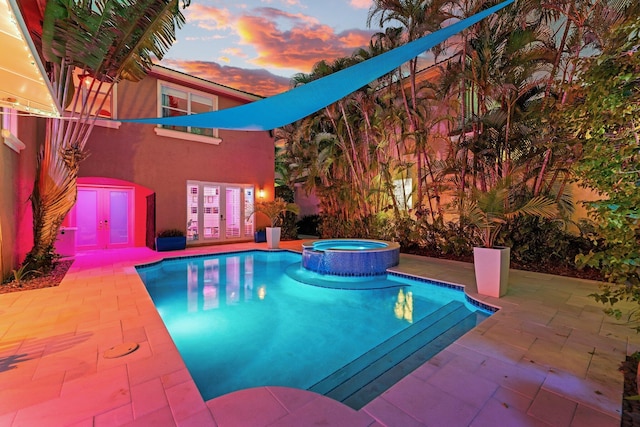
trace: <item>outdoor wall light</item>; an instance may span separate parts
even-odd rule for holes
[[[258,198],[263,199],[265,196],[265,190],[261,188],[258,191]]]

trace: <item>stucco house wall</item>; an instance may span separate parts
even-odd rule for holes
[[[37,141],[44,139],[44,121],[32,117],[18,116],[18,131],[16,136],[26,147],[18,152],[4,143],[5,138],[0,136],[0,268],[1,278],[5,278],[11,274],[12,269],[16,268],[31,248],[33,243],[32,207],[29,197],[33,188],[36,168]]]
[[[80,164],[78,183],[82,185],[127,185],[135,190],[134,246],[145,246],[146,195],[156,193],[156,230],[171,228],[186,229],[186,192],[188,180],[253,185],[256,191],[262,189],[267,200],[274,196],[274,147],[272,135],[268,131],[257,132],[219,130],[219,144],[211,144],[156,135],[155,126],[120,122],[110,123],[103,122],[95,126],[86,147],[89,156]],[[20,264],[33,244],[32,208],[29,198],[35,181],[37,152],[45,137],[45,119],[20,115],[18,119],[18,137],[26,146],[18,153],[0,140],[0,273],[4,279]],[[117,118],[158,117],[158,79],[199,91],[218,95],[218,109],[228,108],[256,100],[255,96],[161,67],[157,67],[140,83],[120,82],[117,88]],[[266,220],[256,217],[256,227],[265,226]],[[64,225],[73,226],[73,219],[71,214]]]
[[[156,193],[156,230],[172,228],[185,229],[187,221],[187,180],[210,182],[252,184],[256,190],[264,189],[266,198],[273,197],[274,175],[274,142],[269,132],[219,130],[218,137],[222,139],[218,145],[157,135],[155,131],[156,126],[122,122],[118,129],[100,126],[95,127],[86,148],[90,156],[80,165],[79,177],[85,182],[91,182],[89,178],[111,178],[136,184]],[[117,117],[124,118],[158,117],[158,80],[166,81],[199,91],[218,95],[218,109],[225,109],[246,103],[250,95],[167,69],[156,67],[154,72],[139,83],[121,82],[117,88]],[[139,230],[141,209],[137,209],[136,230],[136,246],[145,244]],[[258,225],[262,225],[259,218]]]

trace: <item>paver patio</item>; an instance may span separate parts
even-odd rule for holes
[[[172,253],[158,253],[142,248],[80,253],[59,287],[0,295],[0,426],[298,426],[313,425],[360,426],[619,426],[623,377],[618,368],[625,355],[640,349],[640,338],[629,327],[603,315],[601,306],[587,296],[598,287],[593,281],[511,270],[509,294],[501,299],[478,298],[502,309],[359,411],[307,391],[278,387],[262,387],[241,391],[204,402],[133,266],[167,257],[258,248],[265,248],[265,244],[248,243],[191,249]],[[472,264],[403,255],[396,271],[466,285],[467,294],[476,298]],[[139,349],[125,357],[104,359],[103,352],[116,345],[132,341],[141,344]],[[282,242],[282,247],[300,250],[301,241]]]

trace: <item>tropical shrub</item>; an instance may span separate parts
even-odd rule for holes
[[[574,135],[581,145],[583,155],[577,166],[582,184],[600,194],[600,200],[588,203],[589,212],[596,225],[595,245],[602,238],[603,242],[586,255],[578,255],[577,262],[581,265],[600,269],[609,282],[601,287],[600,293],[592,294],[596,300],[608,305],[607,312],[618,317],[622,315],[621,309],[612,307],[619,302],[625,300],[640,304],[640,185],[639,152],[640,130],[638,122],[640,115],[640,56],[638,42],[640,35],[640,6],[635,2],[635,11],[623,25],[617,26],[607,35],[601,55],[582,61],[578,84],[571,88],[572,104],[565,110],[568,131]],[[631,318],[640,321],[640,314],[636,309]]]
[[[298,235],[297,218],[297,205],[296,207],[296,211],[287,211],[282,214],[281,231],[281,240],[292,240],[297,239]],[[275,196],[282,199],[288,203],[293,204],[295,203],[293,190],[286,186],[283,185],[275,187]]]
[[[403,216],[399,217],[383,215],[379,215],[371,233],[371,238],[376,238],[382,240],[398,242],[404,251],[412,252],[420,247],[420,239],[417,221],[409,216]]]
[[[165,230],[161,230],[161,231],[157,233],[157,237],[161,238],[170,237],[184,237],[186,233],[182,230],[178,229],[167,229]]]
[[[19,287],[22,287],[22,282],[32,276],[39,274],[40,272],[36,270],[30,269],[28,264],[24,264],[17,269],[12,270],[13,280],[17,283]]]
[[[254,213],[259,213],[267,217],[270,222],[270,227],[281,227],[285,218],[285,214],[291,212],[289,213],[297,214],[299,210],[298,206],[293,203],[287,202],[283,199],[278,197],[271,201],[265,201],[257,202],[255,205]]]
[[[508,222],[503,229],[500,238],[501,244],[511,247],[511,260],[520,267],[526,267],[547,268],[560,266],[572,269],[576,268],[575,261],[576,256],[587,253],[594,248],[593,244],[589,236],[590,225],[586,222],[580,224],[578,234],[567,232],[565,224],[561,221],[533,217],[520,217]]]
[[[315,236],[319,236],[319,229],[321,220],[320,215],[314,214],[316,215],[306,215],[301,218],[296,224],[298,228],[299,233],[301,234]]]
[[[36,270],[43,274],[47,274],[55,268],[56,263],[61,256],[55,252],[54,244],[49,244],[40,251],[38,252],[32,252],[28,253],[22,265],[25,266],[29,266],[29,269]]]
[[[321,214],[321,220],[318,228],[321,238],[366,238],[372,236],[370,232],[375,221],[375,218],[367,217],[356,220],[345,220],[341,218],[329,215]]]

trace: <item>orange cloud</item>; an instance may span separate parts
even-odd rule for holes
[[[202,61],[176,61],[175,66],[187,72],[242,90],[263,95],[270,95],[288,89],[290,83],[287,79],[263,70],[252,70],[218,64],[230,62],[235,57],[262,68],[287,70],[287,73],[296,72],[310,72],[315,64],[321,60],[332,61],[340,57],[350,56],[356,49],[367,46],[373,31],[357,29],[351,29],[338,33],[331,27],[320,22],[317,18],[299,13],[291,13],[272,7],[265,7],[250,9],[239,6],[235,11],[197,4],[193,4],[188,10],[187,20],[194,22],[198,26],[209,30],[208,34],[187,39],[193,41],[219,38],[223,38],[234,44],[219,52],[218,63]]]
[[[339,34],[335,33],[331,27],[321,24],[314,18],[298,14],[290,14],[274,8],[257,8],[257,15],[244,15],[237,18],[236,26],[242,44],[252,45],[258,53],[257,57],[250,61],[256,65],[266,67],[274,67],[286,69],[297,69],[303,72],[309,72],[315,63],[321,60],[331,61],[337,58],[351,55],[356,48],[367,46],[372,32],[363,30],[350,30]],[[283,31],[278,24],[282,22],[291,27]]]
[[[247,54],[243,52],[240,48],[228,47],[230,48],[223,49],[222,52],[231,55],[238,57],[245,58],[247,57]]]
[[[162,61],[162,65],[179,70],[188,74],[195,76],[226,86],[254,94],[264,96],[271,96],[285,91],[290,88],[290,79],[276,75],[264,69],[258,70],[253,70],[223,65],[214,62],[202,61],[191,61],[166,59]]]
[[[349,47],[353,50],[360,48],[367,47],[371,39],[371,33],[367,31],[361,30],[352,30],[341,33],[337,37],[344,46]]]

